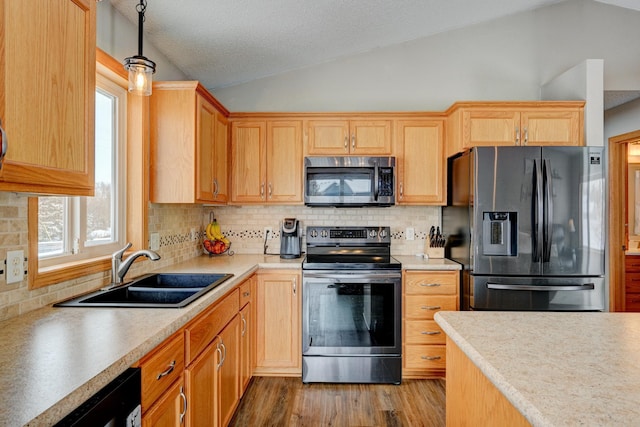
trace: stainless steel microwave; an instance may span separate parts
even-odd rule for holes
[[[305,181],[304,198],[306,206],[362,207],[367,206],[385,207],[395,205],[395,157],[369,157],[342,156],[338,157],[305,157],[304,167]]]

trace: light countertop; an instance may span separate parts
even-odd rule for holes
[[[523,415],[533,426],[638,426],[640,418],[640,314],[630,313],[479,312],[439,312],[435,317],[436,321],[465,354]]]
[[[0,388],[2,395],[0,409],[0,426],[32,426],[51,425],[63,417],[221,297],[229,290],[259,269],[301,269],[302,259],[284,260],[276,256],[237,254],[233,256],[202,256],[158,270],[157,272],[231,273],[235,276],[183,309],[117,308],[83,308],[79,307],[59,308],[47,307],[0,322]],[[395,256],[403,263],[403,268],[416,269],[458,269],[459,265],[448,260],[427,260],[416,257]]]

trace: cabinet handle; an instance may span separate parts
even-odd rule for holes
[[[248,297],[250,296],[250,292],[248,291],[244,292],[243,295],[242,293],[243,297]]]
[[[421,309],[426,310],[436,310],[441,309],[441,306],[421,306]]]
[[[400,186],[399,184],[400,189],[399,194],[400,192],[399,196],[400,194],[400,199],[404,198],[403,197],[403,182],[400,182]]]
[[[180,396],[183,400],[183,409],[180,415],[179,422],[181,426],[184,422],[184,420],[187,410],[187,400],[186,396],[184,392],[184,387],[181,386],[180,391]]]
[[[348,135],[345,135],[344,142],[344,147],[345,151],[348,151]]]
[[[272,183],[269,183],[268,186],[268,198],[271,199],[272,195]]]
[[[352,136],[352,148],[355,148],[356,138],[355,133],[353,133]]]
[[[0,141],[1,145],[0,152],[0,169],[2,168],[3,162],[7,152],[8,146],[8,139],[5,131],[2,127],[2,124],[0,119]]]
[[[260,191],[260,195],[261,199],[264,199],[265,189],[265,185],[263,182],[261,185]]]
[[[527,145],[528,143],[528,128],[525,127],[524,130],[524,145]]]
[[[164,371],[159,374],[158,374],[156,379],[159,380],[164,377],[170,374],[174,370],[176,363],[176,362],[174,359],[170,364],[168,368]]]
[[[297,292],[297,277],[294,277],[293,284],[293,295],[295,296]]]
[[[426,335],[437,335],[442,333],[439,331],[422,331],[421,334]]]
[[[519,145],[520,143],[520,131],[519,127],[516,127],[516,136],[515,145]]]
[[[223,352],[223,356],[221,361],[220,366],[223,366],[225,361],[226,361],[226,353],[227,355],[226,345],[221,340],[220,345],[222,348]]]
[[[219,359],[220,361],[217,366],[217,370],[219,370],[221,368],[223,361],[224,361],[223,356],[221,345],[222,344],[218,343],[216,349],[216,350],[219,354]]]
[[[247,329],[247,323],[246,319],[242,313],[241,314],[241,319],[243,324],[242,333],[241,331],[241,336],[245,336]]]
[[[219,185],[216,177],[215,179],[214,177],[213,182],[213,188],[214,188],[213,192],[213,196],[216,197],[218,196],[219,192]]]
[[[438,287],[442,285],[439,283],[421,283],[420,286],[427,287]]]
[[[421,359],[431,361],[436,360],[440,360],[441,358],[441,356],[421,356]]]

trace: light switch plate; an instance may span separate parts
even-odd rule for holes
[[[414,240],[415,238],[415,232],[414,228],[410,227],[407,227],[405,232],[406,240]]]
[[[150,249],[155,251],[159,250],[160,244],[160,240],[159,233],[151,233],[150,236]]]
[[[24,250],[19,250],[15,251],[7,251],[6,281],[8,284],[11,283],[21,282],[24,278]]]

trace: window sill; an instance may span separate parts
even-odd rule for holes
[[[37,259],[32,268],[29,269],[29,289],[35,289],[44,287],[53,284],[97,273],[108,271],[111,267],[111,256],[102,256],[97,258],[82,260],[44,268],[37,268]],[[31,262],[28,263],[32,267]]]

